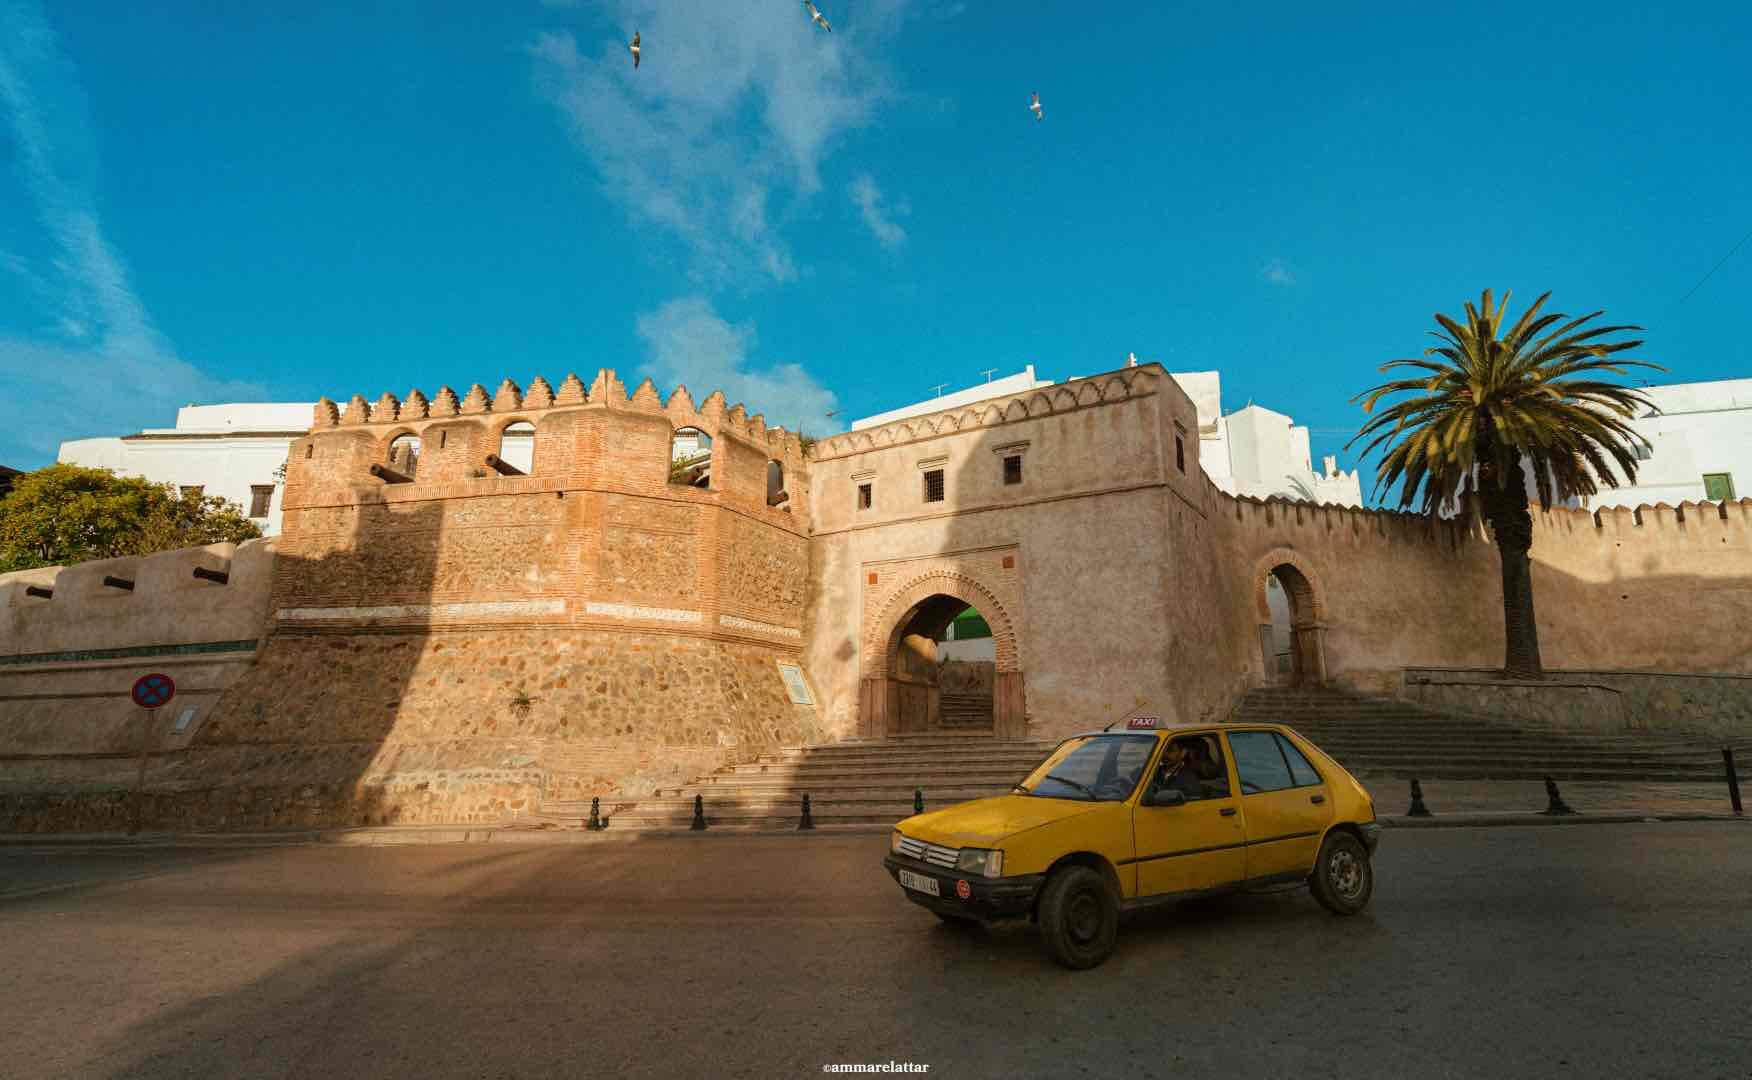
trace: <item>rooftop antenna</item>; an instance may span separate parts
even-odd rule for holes
[[[948,385],[946,384],[937,384],[934,388],[937,397],[941,397],[943,389]]]
[[[982,372],[986,377],[988,383],[992,381],[992,377],[997,369],[984,369]]]

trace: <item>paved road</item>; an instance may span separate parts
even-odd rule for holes
[[[805,1077],[834,1062],[927,1062],[932,1076],[1670,1077],[1752,1076],[1752,831],[1740,822],[1390,832],[1383,842],[1374,907],[1349,921],[1325,915],[1303,891],[1181,906],[1127,919],[1117,956],[1091,973],[1052,967],[1028,926],[961,933],[905,902],[877,865],[885,839],[873,836],[688,837],[536,847],[484,846],[0,850],[0,1076],[491,1077],[510,1076]]]

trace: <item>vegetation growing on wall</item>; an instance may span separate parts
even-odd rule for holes
[[[173,486],[114,474],[108,470],[58,464],[18,476],[10,493],[0,500],[0,572],[157,552],[221,542],[239,542],[262,535],[236,504],[192,491],[181,493]]]

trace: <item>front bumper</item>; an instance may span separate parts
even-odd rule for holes
[[[900,870],[937,880],[939,893],[937,897],[901,885],[902,891],[910,901],[942,914],[971,917],[986,920],[1025,917],[1032,913],[1036,896],[1045,879],[1042,874],[992,878],[953,871],[904,856],[890,854],[884,858],[883,865],[898,885]],[[956,884],[961,881],[969,883],[969,897],[963,901],[957,894]]]
[[[1379,821],[1370,821],[1357,826],[1366,847],[1371,855],[1375,852],[1379,842],[1382,826]]]

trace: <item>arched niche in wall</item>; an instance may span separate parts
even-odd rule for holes
[[[768,460],[766,475],[766,504],[770,507],[789,510],[790,498],[786,485],[785,471],[782,463],[776,460]]]
[[[518,474],[529,475],[535,473],[535,426],[527,421],[516,421],[502,429],[496,454],[499,459],[516,471],[513,475]]]
[[[674,430],[671,441],[670,483],[701,488],[711,488],[712,440],[708,434],[698,428],[685,427]]]
[[[422,449],[421,437],[411,432],[396,436],[390,443],[386,458],[386,469],[410,480],[416,478]]]

